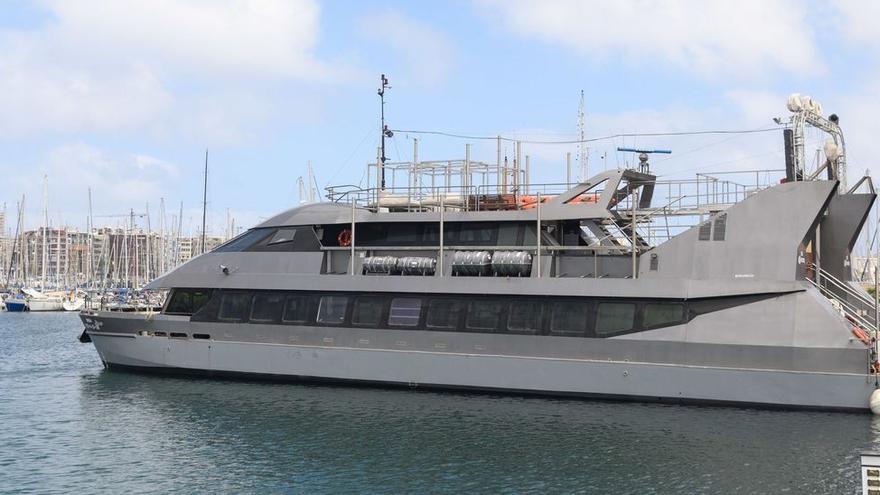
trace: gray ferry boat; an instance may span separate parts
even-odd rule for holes
[[[790,120],[784,129],[785,167],[778,170],[703,174],[689,180],[662,180],[652,173],[645,152],[633,168],[605,171],[578,183],[534,184],[518,143],[512,160],[502,159],[501,137],[495,161],[472,161],[468,145],[463,160],[419,161],[417,139],[411,161],[369,163],[367,187],[330,187],[327,201],[289,209],[153,281],[147,288],[169,290],[162,312],[83,311],[81,317],[87,333],[106,367],[161,372],[638,400],[747,405],[764,407],[866,410],[877,383],[876,302],[855,280],[850,256],[876,195],[868,176],[847,187],[844,143],[836,115],[825,117],[810,99],[794,96],[789,100]],[[805,130],[808,126],[827,133],[825,161],[811,165],[805,157]]]

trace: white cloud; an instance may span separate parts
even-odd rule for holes
[[[38,135],[43,132],[73,133],[144,129],[160,134],[187,132],[226,141],[247,133],[240,128],[252,126],[255,113],[270,108],[268,87],[282,82],[327,80],[340,77],[342,70],[317,60],[313,53],[317,39],[319,9],[314,0],[223,0],[204,2],[195,0],[115,1],[81,0],[71,1],[49,0],[42,3],[53,19],[34,30],[0,30],[0,133],[7,137]]]
[[[705,76],[742,78],[760,75],[766,71],[786,71],[804,75],[822,71],[823,67],[808,24],[805,20],[807,5],[803,3],[786,0],[765,1],[757,0],[694,2],[686,0],[598,0],[587,2],[575,0],[548,0],[537,2],[526,0],[482,0],[484,11],[513,33],[568,47],[587,57],[627,61],[634,66],[656,67],[670,64]]]
[[[57,147],[47,152],[38,163],[20,169],[18,174],[11,174],[7,186],[9,190],[26,194],[28,205],[26,219],[29,225],[34,225],[42,218],[41,209],[43,176],[48,178],[49,201],[50,215],[54,224],[70,223],[81,225],[86,217],[87,207],[87,191],[91,187],[96,213],[125,213],[129,207],[141,211],[149,201],[155,206],[159,198],[174,193],[180,174],[178,167],[173,164],[152,156],[141,154],[117,154],[83,143],[74,143]],[[115,211],[105,211],[114,207]]]
[[[386,11],[386,12],[369,16],[361,21],[361,29],[365,36],[377,41],[398,54],[405,63],[406,77],[421,84],[432,86],[442,84],[451,76],[455,57],[453,45],[445,34],[420,21],[407,17],[396,11]]]
[[[880,2],[857,0],[834,0],[833,4],[837,12],[839,22],[837,27],[840,34],[845,38],[854,42],[880,46],[880,32],[877,28],[877,21],[880,17]]]

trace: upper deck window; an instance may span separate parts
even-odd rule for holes
[[[214,250],[214,252],[235,252],[242,251],[258,242],[263,240],[273,232],[273,229],[252,229],[234,238],[226,243],[221,245]]]
[[[272,252],[287,252],[320,251],[320,244],[313,228],[308,226],[268,228],[253,229],[216,248],[213,252],[240,252],[249,251]]]

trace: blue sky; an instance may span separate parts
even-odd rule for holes
[[[793,91],[811,95],[840,116],[848,141],[851,182],[874,164],[872,147],[877,129],[880,38],[874,25],[880,17],[880,2],[724,1],[479,1],[431,2],[272,0],[165,1],[6,1],[0,4],[0,169],[3,182],[1,199],[12,217],[21,194],[27,197],[26,220],[30,226],[40,221],[42,177],[48,175],[51,223],[84,225],[90,186],[96,215],[113,215],[150,206],[155,226],[159,198],[165,198],[169,217],[183,201],[185,228],[199,224],[204,148],[210,148],[209,202],[212,231],[223,232],[227,207],[242,227],[298,203],[296,180],[313,161],[318,183],[358,183],[378,144],[378,74],[385,72],[391,80],[386,111],[391,128],[568,140],[575,136],[579,92],[585,91],[588,138],[620,132],[658,132],[709,129],[752,129],[770,126],[772,117],[786,116],[785,97]],[[674,154],[655,165],[655,172],[672,178],[720,169],[779,168],[782,164],[780,133],[739,136],[619,139],[592,144],[589,157],[594,170],[607,150],[608,166],[619,166],[627,157],[612,150],[618,145],[673,148]],[[535,180],[558,181],[564,177],[564,155],[572,146],[526,146]],[[466,141],[426,136],[420,141],[422,159],[462,158]],[[410,158],[413,136],[398,132],[386,153],[393,160]],[[494,143],[474,142],[476,159],[494,161]],[[115,217],[102,217],[99,223],[115,224]]]

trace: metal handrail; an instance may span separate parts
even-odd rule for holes
[[[864,295],[860,294],[849,286],[814,263],[810,266],[823,278],[821,279],[829,280],[836,286],[848,294],[860,300],[870,306],[874,306],[875,302],[874,301],[864,297]]]

